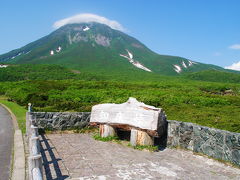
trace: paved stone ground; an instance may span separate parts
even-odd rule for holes
[[[9,113],[6,109],[1,106],[0,107],[0,180],[8,180],[10,176],[11,162],[12,155],[13,139],[13,131],[14,133],[13,125],[11,117]]]
[[[149,152],[136,150],[116,143],[96,141],[92,138],[90,134],[49,134],[41,140],[41,144],[45,144],[45,170],[47,170],[47,179],[53,179],[96,180],[116,180],[120,179],[127,180],[141,180],[164,179],[228,179],[240,179],[240,169],[229,166],[218,162],[203,156],[194,155],[192,152],[188,151],[172,149],[166,149],[163,151],[153,153]]]
[[[41,153],[43,161],[43,167],[44,175],[45,179],[50,180],[55,180],[53,179],[59,180],[63,180],[69,177],[69,173],[63,163],[63,161],[60,157],[60,156],[56,150],[53,143],[45,136],[41,135],[40,137],[40,141]],[[55,135],[56,137],[61,135]],[[54,142],[57,143],[58,145],[58,142]]]

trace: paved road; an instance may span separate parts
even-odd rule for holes
[[[43,150],[44,168],[46,172],[47,179],[61,179],[84,180],[135,180],[184,179],[207,179],[218,179],[222,180],[233,179],[240,180],[240,169],[232,167],[222,163],[213,160],[203,156],[195,155],[190,151],[179,150],[175,149],[166,149],[163,151],[153,153],[149,152],[136,150],[117,143],[96,141],[88,134],[49,134],[45,137],[42,137],[41,143]]]
[[[13,133],[14,131],[11,117],[7,110],[0,105],[0,180],[7,180],[9,179],[11,163],[12,150],[13,144]]]

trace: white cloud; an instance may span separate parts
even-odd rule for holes
[[[235,44],[233,45],[232,45],[228,48],[236,50],[240,50],[240,44]]]
[[[126,31],[124,27],[119,23],[116,21],[107,19],[107,18],[93,14],[87,13],[83,14],[78,14],[74,16],[73,16],[63,19],[56,21],[53,25],[54,28],[59,28],[67,24],[82,23],[96,22],[107,25],[113,29],[119,30],[122,31]]]
[[[240,71],[240,61],[236,63],[234,63],[231,65],[224,68],[226,69],[230,69]]]

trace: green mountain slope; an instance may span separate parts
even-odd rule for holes
[[[57,65],[27,65],[23,64],[25,65],[13,65],[6,68],[0,68],[0,81],[12,81],[31,80],[50,80],[48,79],[54,80],[73,79],[80,79],[80,74],[78,71],[74,71]]]
[[[78,69],[82,72],[117,74],[121,73],[126,75],[130,72],[135,72],[154,73],[166,75],[176,75],[181,74],[184,72],[194,72],[204,70],[213,69],[225,71],[223,68],[217,66],[204,64],[192,61],[181,57],[160,55],[152,51],[136,39],[122,32],[112,29],[105,25],[97,23],[83,23],[79,24],[72,24],[63,26],[52,33],[42,38],[23,47],[2,55],[0,57],[0,62],[19,64],[56,64],[71,68]]]
[[[158,74],[139,71],[130,71],[124,74],[120,72],[109,73],[97,72],[92,73],[90,72],[84,72],[74,69],[68,68],[54,64],[20,64],[10,65],[6,68],[0,68],[0,82],[12,81],[33,80],[64,80],[68,79],[81,80],[88,80],[86,81],[93,80],[109,81],[134,82],[157,82],[163,80],[167,80],[180,79],[182,76],[166,76]]]
[[[240,74],[228,72],[219,71],[215,70],[207,70],[203,71],[197,72],[185,74],[184,77],[188,79],[195,80],[207,81],[214,82],[222,82],[227,83],[225,82],[232,83],[240,83]]]

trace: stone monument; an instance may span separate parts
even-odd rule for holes
[[[91,124],[100,125],[100,135],[103,137],[112,136],[116,135],[116,129],[121,129],[131,131],[130,141],[133,146],[138,145],[153,145],[153,138],[162,136],[167,130],[167,124],[166,117],[164,112],[161,108],[157,108],[153,106],[150,106],[138,101],[134,98],[130,97],[128,101],[124,103],[120,104],[102,104],[96,105],[92,107],[90,122]]]

